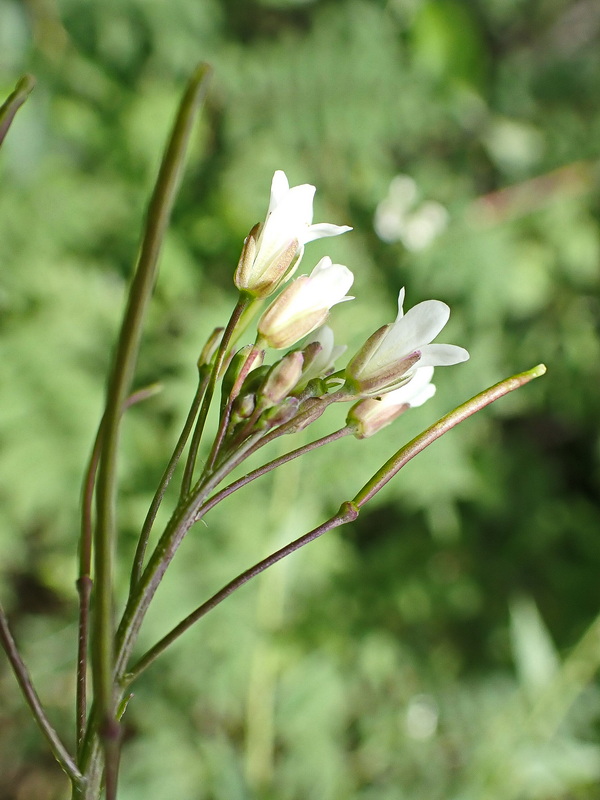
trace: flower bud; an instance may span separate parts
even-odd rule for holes
[[[243,420],[250,418],[256,407],[256,397],[252,394],[240,394],[235,400],[232,406],[231,419],[231,425],[234,425]]]
[[[224,327],[216,327],[212,333],[204,346],[198,359],[197,365],[199,369],[210,364],[217,349],[220,343]]]
[[[261,418],[268,422],[268,427],[271,428],[284,424],[291,420],[297,413],[300,403],[297,398],[288,396],[276,407],[267,410]]]
[[[304,358],[302,352],[298,351],[294,351],[289,353],[273,366],[269,372],[266,379],[259,392],[260,402],[266,402],[270,407],[278,405],[295,387],[301,376]]]
[[[255,369],[261,366],[264,356],[264,351],[256,351],[252,365],[247,365],[248,358],[253,350],[253,345],[247,345],[234,354],[228,366],[222,381],[221,394],[221,402],[223,406],[229,397],[243,369]],[[244,384],[241,389],[245,389]],[[248,377],[252,375],[251,371]]]

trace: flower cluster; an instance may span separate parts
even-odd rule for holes
[[[231,425],[245,418],[244,429],[247,433],[262,420],[282,420],[282,409],[286,407],[286,422],[300,409],[303,398],[335,396],[335,400],[358,400],[348,413],[347,424],[358,438],[370,437],[409,408],[421,405],[436,393],[432,380],[434,367],[457,364],[470,358],[466,349],[455,345],[432,343],[448,321],[451,309],[439,300],[425,300],[404,313],[404,288],[399,293],[397,319],[375,331],[349,362],[345,370],[334,372],[334,360],[346,349],[334,347],[332,330],[323,325],[333,305],[352,299],[347,294],[353,282],[353,274],[345,265],[333,263],[329,257],[322,258],[310,272],[291,280],[303,257],[305,244],[316,239],[342,234],[352,228],[325,223],[312,224],[314,187],[308,184],[290,188],[285,174],[278,170],[273,177],[270,202],[265,222],[254,227],[245,242],[234,280],[241,294],[253,302],[281,291],[259,318],[253,358],[267,348],[278,350],[289,349],[310,334],[302,349],[291,351],[272,367],[248,368],[235,401],[235,412]]]

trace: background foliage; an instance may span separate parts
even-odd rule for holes
[[[355,271],[357,300],[333,314],[337,338],[355,348],[373,329],[393,318],[396,293],[405,284],[410,305],[432,296],[449,302],[454,314],[443,339],[469,347],[471,361],[437,375],[438,396],[371,441],[344,441],[242,494],[188,538],[144,630],[148,643],[241,569],[330,514],[405,440],[457,403],[494,381],[544,360],[549,375],[451,433],[406,468],[354,525],[326,537],[230,599],[175,647],[141,681],[129,710],[122,799],[301,800],[593,798],[600,773],[600,694],[594,678],[600,659],[598,608],[600,441],[599,251],[600,9],[592,0],[220,0],[105,0],[4,0],[0,7],[0,88],[5,97],[22,71],[34,72],[39,83],[8,137],[0,164],[0,543],[3,599],[50,714],[66,725],[72,720],[77,516],[80,477],[101,408],[105,373],[135,252],[143,210],[181,86],[197,59],[214,64],[215,81],[169,234],[137,382],[162,381],[164,393],[128,415],[122,461],[121,546],[126,559],[194,387],[195,361],[209,329],[225,320],[234,297],[231,277],[244,235],[264,214],[272,171],[283,167],[293,183],[310,182],[318,186],[316,219],[354,225],[353,234],[309,247],[307,268],[326,252]],[[0,798],[61,798],[64,784],[28,718],[4,659],[0,664]]]

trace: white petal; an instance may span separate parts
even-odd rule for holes
[[[419,369],[428,366],[447,366],[463,362],[469,359],[469,354],[467,350],[458,346],[446,344],[430,344],[421,348],[421,358],[418,363]]]
[[[353,283],[354,277],[352,272],[344,265],[332,263],[330,257],[323,257],[313,269],[305,288],[305,295],[311,295],[312,308],[328,308],[346,298],[344,296]]]
[[[414,399],[427,390],[428,391],[427,387],[432,386],[430,382],[433,376],[434,371],[433,367],[425,367],[416,369],[412,378],[399,388],[384,395],[381,402],[386,404],[397,405],[408,403],[412,406]]]
[[[323,256],[313,269],[311,273],[311,278],[315,276],[324,270],[331,268],[333,262],[329,256]]]
[[[419,392],[414,395],[410,401],[411,408],[419,407],[432,397],[433,397],[436,391],[436,385],[429,383]]]
[[[270,201],[268,211],[269,213],[282,202],[289,189],[289,183],[286,174],[281,170],[277,170],[274,174],[272,179]]]
[[[450,313],[450,309],[445,303],[435,300],[429,300],[418,304],[412,308],[392,325],[385,339],[382,343],[374,359],[375,365],[378,367],[391,362],[422,348],[438,335],[448,320]]]
[[[396,318],[396,322],[404,316],[403,307],[405,296],[405,287],[402,287],[399,293],[398,298],[398,313]]]
[[[332,351],[334,346],[334,334],[332,329],[329,326],[325,325],[316,330],[307,337],[302,346],[306,346],[314,342],[318,342],[323,347],[322,352],[326,352],[328,353]]]
[[[348,226],[339,226],[328,223],[318,223],[309,226],[307,230],[305,231],[302,239],[302,243],[307,243],[318,239],[340,235],[348,231],[352,230],[352,228]]]
[[[314,185],[304,184],[290,188],[278,209],[283,206],[287,215],[294,218],[300,227],[300,224],[309,226],[312,222],[313,210],[313,202],[316,189]]]

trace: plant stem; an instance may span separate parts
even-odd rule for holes
[[[483,391],[450,412],[420,434],[394,454],[354,497],[353,501],[359,508],[364,505],[391,480],[404,465],[438,438],[466,419],[501,397],[522,386],[546,372],[546,367],[541,364],[529,370],[506,379]]]
[[[82,506],[79,551],[79,576],[76,584],[79,596],[78,647],[76,689],[76,721],[77,751],[79,757],[86,726],[87,694],[87,676],[90,600],[93,583],[91,577],[91,567],[93,524],[92,518],[93,498],[97,470],[101,452],[104,417],[99,425],[84,478],[82,494]],[[128,399],[123,411],[138,403],[143,401],[154,395],[159,387],[153,385],[134,392]]]
[[[199,507],[196,517],[197,522],[209,511],[228,496],[256,479],[285,464],[320,447],[342,438],[347,435],[353,433],[353,428],[348,425],[338,430],[308,444],[302,446],[259,467],[225,487]]]
[[[14,90],[0,107],[0,146],[1,146],[16,114],[18,110],[24,103],[35,86],[35,80],[32,75],[26,74],[18,82]]]
[[[214,361],[210,378],[205,394],[196,426],[192,439],[183,477],[180,495],[182,499],[189,493],[193,482],[193,476],[198,450],[217,381],[224,363],[228,348],[242,315],[253,304],[253,298],[248,295],[241,293],[224,332]]]
[[[148,209],[145,231],[124,317],[107,394],[102,447],[96,490],[97,508],[97,523],[94,535],[95,575],[96,587],[92,661],[95,700],[98,708],[100,729],[106,743],[106,758],[115,762],[115,736],[115,701],[113,694],[113,578],[116,530],[115,515],[116,473],[121,411],[129,391],[138,353],[143,320],[156,277],[158,258],[183,168],[186,151],[197,112],[205,96],[211,69],[202,63],[192,75],[181,103]],[[108,800],[114,795],[114,785],[106,787]],[[107,775],[110,779],[115,771],[107,764]]]
[[[197,621],[246,582],[288,555],[329,530],[356,519],[361,508],[411,459],[439,437],[470,416],[501,397],[545,373],[545,365],[539,365],[529,371],[513,376],[491,387],[455,409],[399,450],[365,485],[352,500],[342,504],[339,512],[322,525],[272,554],[239,575],[189,615],[145,654],[124,677],[121,685],[128,686],[171,644]],[[233,491],[234,483],[212,498],[198,511],[203,513]],[[248,483],[254,473],[250,473],[239,481]],[[268,467],[275,468],[274,461],[254,472],[256,473]],[[300,448],[290,457],[297,457],[304,448]],[[349,426],[344,432],[353,432]]]
[[[58,763],[74,785],[81,785],[84,779],[74,760],[62,742],[48,719],[35,689],[28,671],[23,661],[10,631],[5,613],[0,605],[0,641],[5,651],[17,680],[27,703],[37,724],[48,743]]]
[[[240,574],[195,610],[145,654],[124,677],[124,686],[128,685],[134,680],[171,644],[190,627],[240,587],[279,561],[325,533],[355,519],[358,515],[358,509],[351,503],[345,501],[340,508],[338,513],[319,526],[278,550]]]
[[[237,377],[230,393],[222,410],[219,426],[205,466],[204,474],[209,474],[213,468],[223,442],[229,422],[233,403],[240,391],[245,379],[252,368],[261,350],[255,344],[250,351]]]
[[[205,368],[200,368],[199,383],[181,434],[154,496],[143,525],[134,558],[131,578],[130,591],[133,592],[142,575],[144,559],[151,530],[164,495],[177,466],[190,434],[196,418],[200,404],[208,383],[209,375]]]

